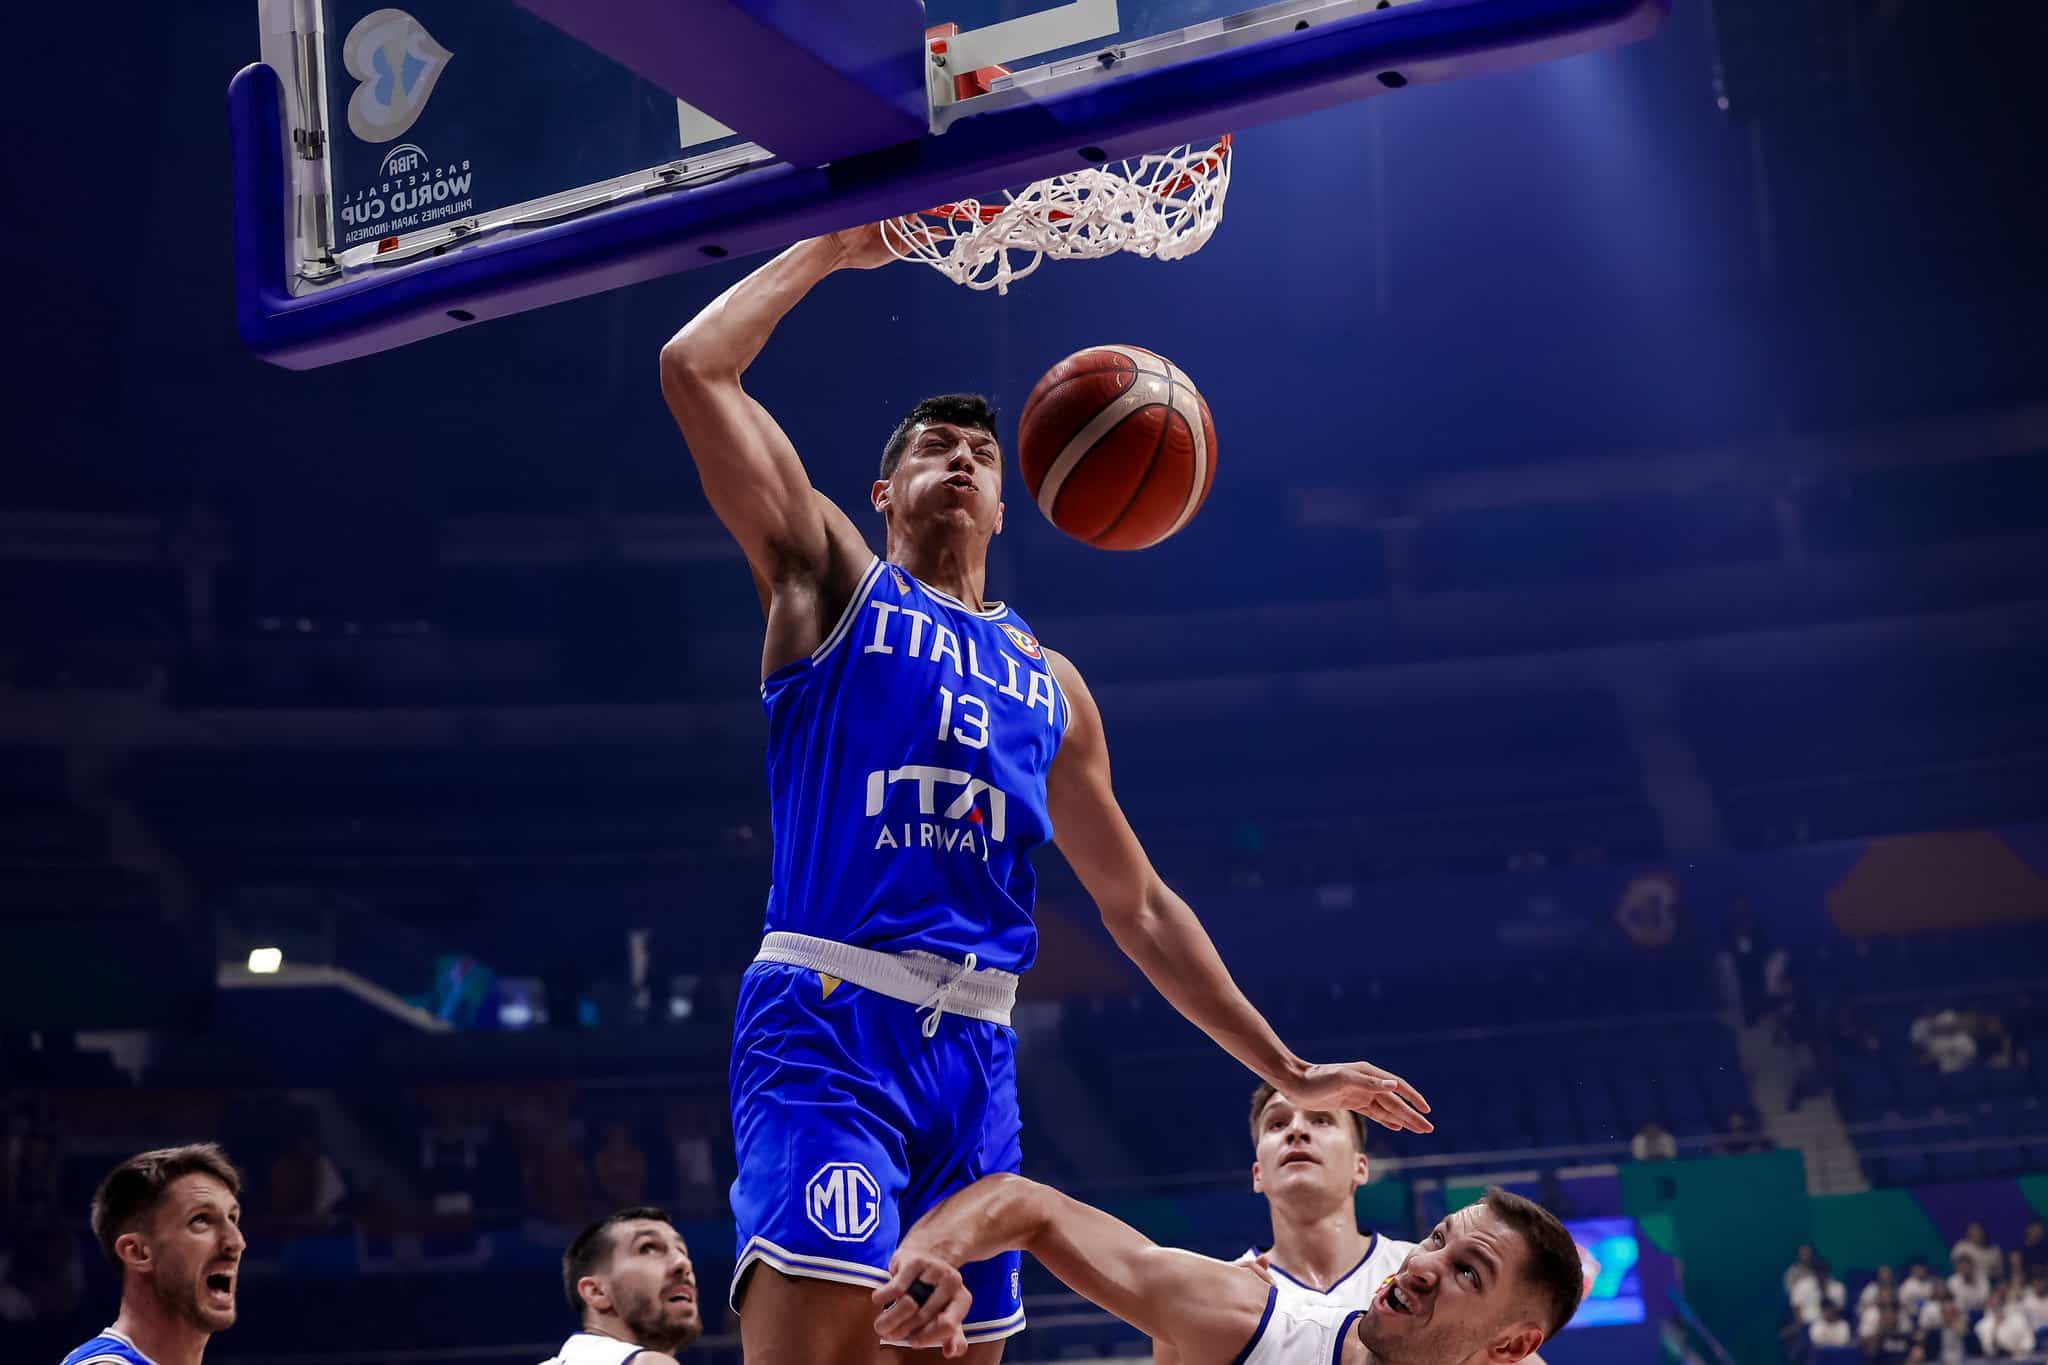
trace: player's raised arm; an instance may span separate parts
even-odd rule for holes
[[[840,510],[816,492],[792,443],[775,419],[741,387],[741,377],[787,312],[827,275],[841,268],[870,268],[893,260],[876,227],[870,226],[799,242],[744,278],[703,309],[661,349],[661,388],[691,453],[714,512],[743,548],[765,607],[774,591],[793,584],[829,587],[840,577],[848,589],[865,566],[867,550],[858,532]]]
[[[967,1345],[961,1329],[971,1305],[957,1268],[1011,1250],[1030,1253],[1074,1292],[1152,1337],[1179,1344],[1183,1352],[1205,1356],[1236,1351],[1257,1332],[1270,1287],[1246,1269],[1184,1251],[1161,1247],[1110,1215],[1017,1175],[992,1175],[960,1191],[929,1211],[904,1237],[890,1263],[891,1278],[872,1297],[880,1313],[875,1326],[881,1339],[961,1355]]]
[[[1049,650],[1045,652],[1072,710],[1072,721],[1048,775],[1047,795],[1055,842],[1096,904],[1112,937],[1166,999],[1225,1050],[1294,1103],[1313,1109],[1358,1111],[1389,1129],[1432,1132],[1427,1101],[1406,1081],[1367,1062],[1312,1065],[1289,1050],[1233,980],[1196,915],[1158,875],[1114,796],[1101,715],[1077,669],[1063,656]]]

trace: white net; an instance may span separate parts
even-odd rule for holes
[[[1165,260],[1179,259],[1202,248],[1221,219],[1229,180],[1231,138],[1226,135],[1210,147],[1181,146],[1165,153],[1091,167],[1049,178],[990,202],[967,199],[883,223],[883,239],[900,259],[923,261],[961,285],[1006,294],[1009,284],[1034,272],[1044,259],[1091,259],[1122,251]]]

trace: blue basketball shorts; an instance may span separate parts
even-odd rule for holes
[[[941,1200],[987,1174],[1018,1172],[1021,1158],[1013,1032],[1008,1026],[954,1014],[942,1015],[934,1037],[922,1036],[923,1016],[914,1005],[802,967],[756,961],[741,979],[729,1079],[738,1173],[730,1191],[738,1249],[731,1294],[737,1312],[746,1278],[757,1262],[794,1277],[827,1279],[874,1289],[887,1281],[887,1265],[903,1232]],[[961,1267],[973,1303],[964,1329],[969,1342],[996,1340],[1024,1329],[1018,1252]]]

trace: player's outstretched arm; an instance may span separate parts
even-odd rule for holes
[[[712,509],[742,547],[765,605],[783,587],[824,588],[828,599],[837,577],[848,592],[867,563],[866,545],[846,515],[814,489],[795,448],[774,418],[742,388],[741,379],[783,317],[825,276],[843,268],[868,268],[893,259],[873,226],[799,242],[747,276],[708,305],[662,347],[660,369],[663,392],[695,462]]]
[[[985,1177],[930,1210],[904,1237],[890,1263],[891,1279],[872,1296],[879,1311],[875,1329],[884,1340],[961,1355],[967,1344],[961,1329],[971,1305],[958,1267],[1013,1249],[1032,1255],[1073,1291],[1154,1338],[1173,1343],[1187,1359],[1228,1359],[1250,1340],[1262,1317],[1270,1287],[1249,1270],[1184,1251],[1160,1247],[1111,1215],[1016,1175]],[[920,1282],[933,1291],[920,1303],[912,1287]]]
[[[1048,776],[1047,791],[1055,842],[1097,904],[1110,935],[1168,1001],[1236,1059],[1295,1103],[1324,1110],[1352,1109],[1391,1129],[1432,1132],[1427,1102],[1405,1080],[1366,1062],[1312,1065],[1290,1051],[1237,986],[1195,913],[1158,876],[1114,795],[1101,715],[1076,667],[1062,655],[1049,650],[1045,653],[1072,710],[1072,720]]]

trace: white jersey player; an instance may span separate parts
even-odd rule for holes
[[[673,1365],[702,1329],[694,1271],[685,1242],[665,1211],[647,1206],[621,1210],[587,1227],[571,1244],[563,1256],[563,1287],[568,1304],[580,1315],[581,1327],[545,1365]]]
[[[1289,1312],[1300,1323],[1328,1329],[1351,1313],[1364,1312],[1417,1245],[1358,1227],[1355,1194],[1371,1178],[1363,1124],[1352,1114],[1300,1108],[1265,1084],[1253,1092],[1249,1125],[1254,1147],[1252,1186],[1268,1200],[1273,1239],[1265,1250],[1249,1249],[1237,1263],[1258,1266],[1274,1287],[1276,1313]],[[1154,1342],[1156,1365],[1181,1365],[1178,1354],[1170,1343]],[[1309,1328],[1289,1327],[1290,1337]],[[1533,1353],[1527,1360],[1543,1365]]]
[[[962,1327],[973,1307],[958,1268],[1012,1248],[1034,1256],[1071,1289],[1170,1348],[1193,1365],[1518,1365],[1565,1325],[1579,1303],[1583,1282],[1577,1247],[1556,1217],[1522,1196],[1490,1188],[1479,1202],[1446,1217],[1359,1309],[1296,1298],[1283,1308],[1279,1290],[1246,1267],[1156,1245],[1109,1215],[1021,1177],[995,1174],[938,1204],[908,1232],[892,1260],[889,1281],[873,1293],[878,1338],[958,1356],[968,1348]]]
[[[1268,1200],[1273,1240],[1265,1250],[1249,1250],[1239,1261],[1264,1267],[1283,1304],[1363,1310],[1416,1244],[1361,1230],[1356,1219],[1356,1193],[1371,1177],[1362,1127],[1351,1114],[1299,1108],[1263,1084],[1253,1093],[1250,1123],[1254,1149],[1251,1185]],[[1175,1365],[1171,1347],[1159,1346],[1154,1349],[1159,1365]]]

